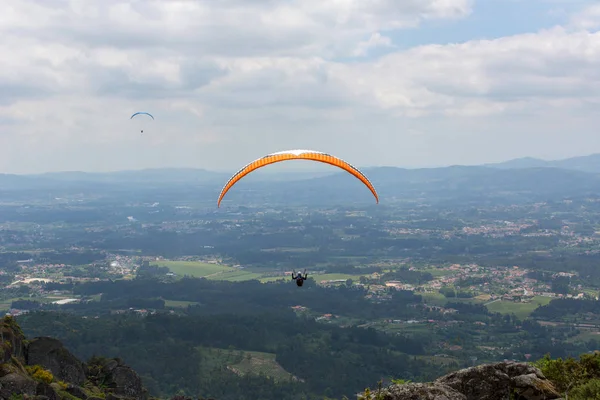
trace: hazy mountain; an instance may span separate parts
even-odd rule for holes
[[[455,166],[440,168],[409,169],[392,167],[364,168],[364,172],[374,184],[382,202],[402,201],[426,198],[438,201],[482,201],[503,199],[507,201],[540,200],[569,196],[598,195],[600,191],[600,154],[557,161],[546,161],[529,158],[513,160],[503,163],[484,166]],[[190,199],[211,205],[232,173],[210,171],[199,169],[176,169],[172,168],[102,173],[66,172],[33,175],[0,175],[0,193],[15,200],[33,195],[37,197],[57,197],[81,194],[85,197],[96,196],[118,198],[122,195],[141,197],[150,201],[186,201]],[[225,198],[223,206],[257,204],[287,204],[375,203],[372,195],[362,183],[344,171],[331,166],[331,170],[303,172],[283,172],[279,173],[261,170],[247,176],[232,188]]]
[[[600,173],[600,154],[591,154],[593,155],[582,156],[558,160],[545,160],[528,157],[515,159],[499,163],[491,164],[485,164],[482,166],[505,169],[514,169],[538,167],[546,167],[559,168],[582,171],[587,172]]]
[[[600,174],[548,167],[515,169],[508,170],[477,166],[471,167],[457,167],[411,170],[396,168],[369,168],[365,172],[375,187],[382,202],[422,198],[442,200],[454,199],[475,200],[506,198],[512,201],[527,200],[542,200],[572,196],[595,195],[600,194]],[[346,173],[342,172],[331,176],[302,181],[284,182],[278,184],[276,191],[271,184],[263,183],[252,185],[257,189],[261,188],[273,192],[279,197],[286,195],[285,201],[291,202],[304,201],[308,202],[315,198],[347,202],[357,201],[375,203],[372,195],[360,181]],[[234,199],[233,188],[230,198]],[[250,185],[243,185],[245,190]],[[237,191],[243,188],[241,184]]]

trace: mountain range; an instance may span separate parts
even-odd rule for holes
[[[556,197],[594,195],[600,193],[600,153],[591,155],[551,161],[532,158],[520,158],[499,163],[470,166],[455,165],[447,167],[410,169],[394,167],[374,167],[362,169],[377,189],[382,202],[400,199],[435,198],[442,200],[477,200],[502,197],[512,201],[523,199],[536,199],[543,200]],[[56,172],[32,175],[0,174],[0,195],[17,191],[38,192],[100,192],[141,190],[150,191],[168,190],[195,196],[216,196],[232,173],[189,168],[166,168],[98,173],[74,172]],[[328,172],[301,172],[265,173],[261,170],[247,176],[234,186],[224,199],[224,205],[245,201],[299,203],[308,202],[313,204],[315,199],[324,199],[328,202],[343,202],[375,203],[371,193],[356,179],[349,174],[333,167]]]

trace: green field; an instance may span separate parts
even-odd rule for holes
[[[272,378],[277,381],[288,381],[295,378],[288,372],[279,365],[276,361],[276,355],[272,353],[268,353],[230,349],[206,348],[199,348],[203,358],[203,367],[208,369],[218,367],[226,367],[233,372],[241,376],[248,375],[263,375]]]
[[[273,282],[280,280],[289,281],[291,281],[291,278],[286,276],[276,276],[272,277],[264,277],[259,279],[262,283]]]
[[[522,303],[507,301],[497,301],[487,305],[486,306],[490,312],[496,312],[504,314],[509,314],[514,313],[518,318],[522,319],[526,318],[540,305],[545,305],[549,303],[552,299],[550,297],[536,296],[528,303]]]
[[[567,339],[567,342],[573,343],[582,342],[587,342],[590,340],[598,340],[599,338],[600,332],[592,331],[582,331],[581,333],[571,338]]]
[[[186,275],[194,277],[202,277],[213,280],[240,281],[256,279],[259,279],[264,275],[223,265],[192,261],[161,261],[154,264],[153,265],[168,267],[170,271],[178,275],[178,277],[182,277]]]
[[[222,265],[193,261],[160,261],[152,265],[163,266],[169,268],[170,271],[181,277],[185,275],[196,277],[204,277],[208,278],[212,275],[218,274],[223,272],[238,271],[237,269]]]
[[[312,275],[312,276],[316,282],[320,282],[328,280],[338,280],[342,279],[344,280],[351,279],[355,282],[357,282],[362,275],[356,275],[337,273],[333,273],[329,274],[324,274]],[[310,272],[308,272],[309,278],[311,277]]]
[[[448,270],[443,269],[433,268],[425,268],[423,269],[418,269],[419,272],[427,272],[429,273],[435,278],[442,276],[447,276],[452,274],[456,272]]]
[[[189,306],[190,305],[198,304],[199,303],[188,301],[166,300],[165,300],[165,307],[181,308],[185,308]]]
[[[249,271],[243,270],[233,269],[233,270],[220,273],[214,275],[206,278],[209,278],[207,279],[222,280],[236,282],[261,278],[262,276],[261,274],[255,273]]]
[[[429,305],[440,306],[444,306],[448,302],[467,303],[471,303],[475,304],[479,303],[483,303],[485,302],[476,297],[470,298],[447,298],[442,294],[438,292],[429,292],[427,293],[416,293],[422,296],[425,303]]]
[[[277,381],[288,381],[293,378],[293,375],[288,372],[279,365],[276,361],[276,355],[271,353],[243,351],[243,359],[237,363],[229,366],[231,370],[240,375],[262,375],[270,377]]]
[[[444,306],[448,301],[448,300],[445,296],[438,292],[429,292],[427,293],[420,293],[418,294],[422,296],[424,302],[429,305],[440,306]]]
[[[450,357],[431,356],[427,356],[417,355],[416,357],[421,360],[429,362],[436,364],[448,365],[449,364],[456,363],[460,363],[460,360],[454,357],[448,356]]]

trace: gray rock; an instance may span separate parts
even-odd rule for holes
[[[51,371],[54,376],[58,379],[78,385],[83,385],[85,378],[85,371],[84,364],[68,351],[59,340],[47,337],[40,337],[32,339],[27,346],[25,358],[27,365],[39,365]]]
[[[559,394],[548,380],[539,378],[535,373],[530,374],[514,377],[512,381],[515,388],[515,392],[523,398],[527,400],[538,400],[555,399],[559,397]]]
[[[120,365],[112,370],[111,375],[112,381],[116,384],[113,393],[139,399],[145,399],[144,390],[141,379],[134,370],[127,366]]]
[[[383,400],[467,400],[466,396],[448,386],[432,383],[423,384],[421,383],[409,383],[407,384],[397,385],[395,384],[383,390]]]
[[[39,382],[37,385],[36,390],[36,395],[45,397],[49,400],[60,400],[60,396],[56,393],[55,389],[49,384],[43,382]]]
[[[398,385],[394,384],[383,390],[381,394],[384,400],[508,400],[512,398],[522,400],[561,400],[560,395],[539,369],[525,363],[504,362],[502,363],[481,365],[476,367],[463,369],[441,377],[431,383],[413,383]]]
[[[70,394],[78,398],[83,399],[87,399],[88,397],[87,393],[84,390],[84,389],[76,385],[68,385],[68,386],[65,391]]]
[[[26,394],[32,396],[36,394],[36,390],[38,383],[32,379],[21,374],[15,373],[11,373],[0,378],[0,384],[3,390],[7,390],[11,393],[20,394]]]

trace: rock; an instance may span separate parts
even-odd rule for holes
[[[5,316],[0,323],[0,362],[5,363],[9,361],[12,356],[19,358],[23,357],[25,348],[24,345],[25,336],[13,317],[9,316]]]
[[[36,390],[38,383],[32,379],[26,376],[16,373],[11,373],[0,378],[0,384],[2,388],[7,390],[11,393],[22,394],[26,394],[32,396],[36,394]]]
[[[113,392],[114,394],[127,396],[142,400],[146,400],[147,396],[144,390],[141,379],[134,370],[127,366],[119,365],[112,370],[110,374],[111,378],[115,385]]]
[[[119,365],[118,361],[114,359],[110,359],[104,364],[103,368],[103,372],[107,374],[110,374],[113,370],[119,366]]]
[[[38,396],[43,396],[47,398],[49,400],[60,400],[60,396],[56,393],[55,389],[49,384],[42,382],[37,383],[36,394]]]
[[[550,400],[559,398],[560,396],[552,385],[537,368],[525,363],[504,362],[495,364],[488,364],[460,370],[437,379],[435,383],[448,386],[465,395],[467,400],[509,400],[512,393],[519,395],[525,400],[535,400],[539,399]]]
[[[137,400],[148,400],[148,393],[142,384],[142,380],[132,368],[123,364],[117,359],[97,359],[90,362],[87,366],[87,376],[90,381],[96,384],[102,382],[107,386],[109,391],[112,395],[124,398],[133,398]]]
[[[88,395],[84,389],[79,386],[75,385],[68,385],[68,387],[64,390],[68,393],[78,398],[83,399],[87,399]]]
[[[47,337],[40,337],[31,340],[26,349],[26,361],[27,365],[39,365],[51,371],[54,376],[58,379],[78,385],[83,385],[85,378],[85,371],[84,364],[80,361],[67,350],[59,340]]]
[[[106,399],[104,400],[138,400],[135,398],[130,398],[125,396],[117,395],[110,393],[106,395]]]
[[[17,373],[21,372],[17,367],[11,364],[5,363],[1,364],[0,365],[0,377],[2,377],[8,375],[12,373]]]
[[[532,374],[523,375],[513,378],[513,383],[515,387],[515,392],[526,400],[545,400],[550,398],[555,399],[561,397],[550,382],[532,373]]]
[[[400,385],[393,384],[382,392],[383,396],[383,400],[467,400],[466,396],[455,390],[450,387],[441,384],[429,383],[409,383]]]

